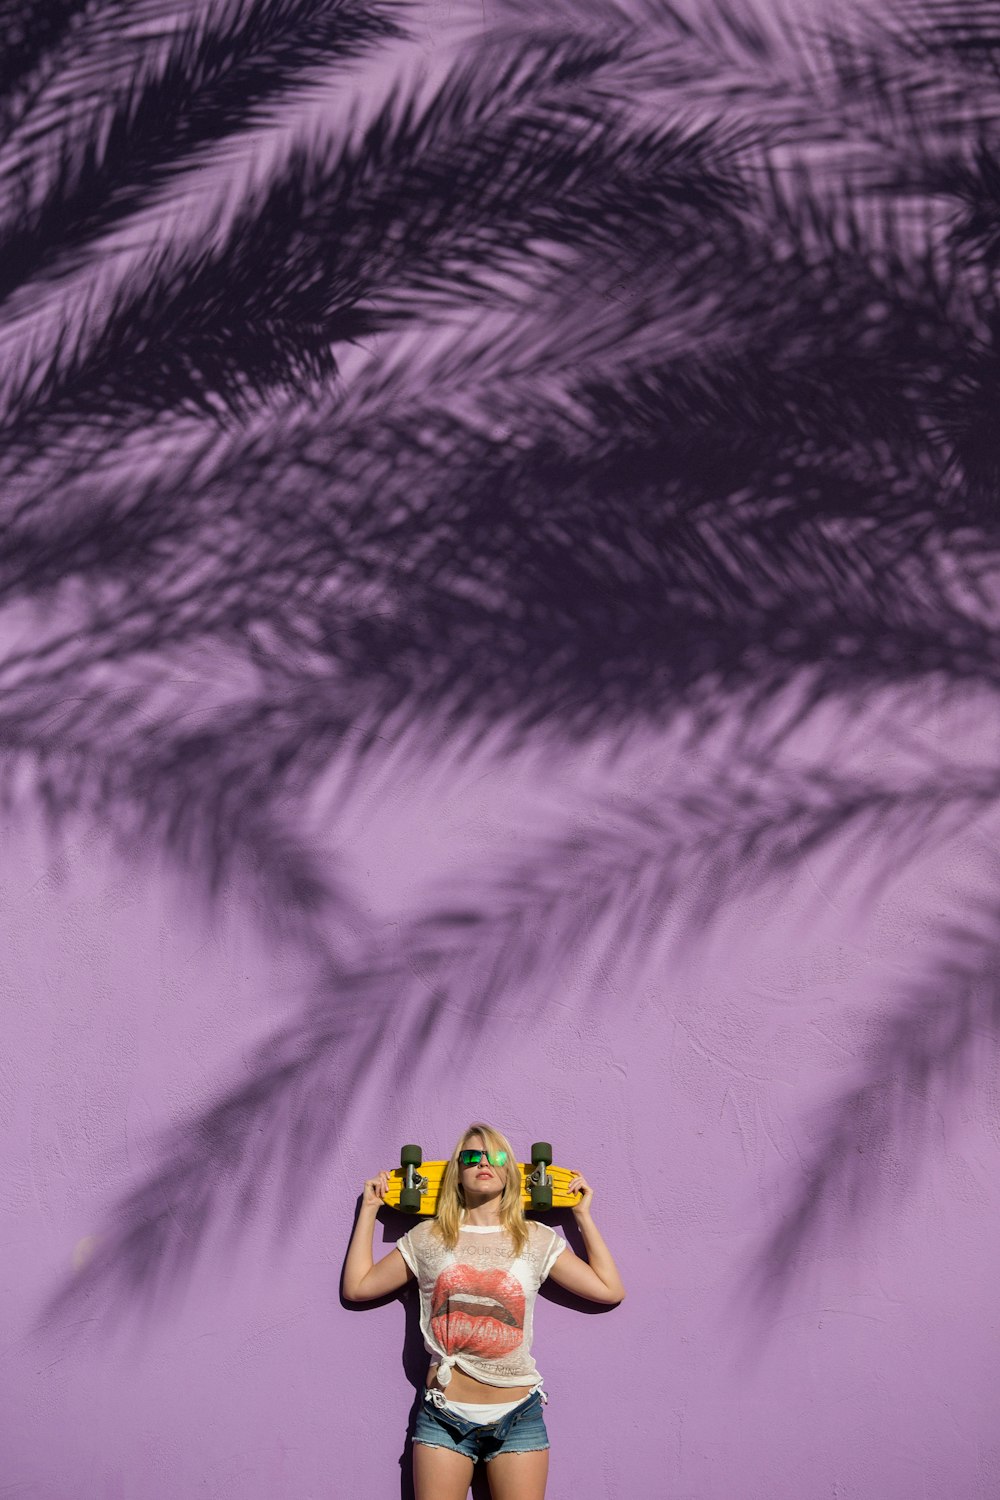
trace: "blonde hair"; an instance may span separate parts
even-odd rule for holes
[[[445,1168],[438,1194],[438,1205],[433,1227],[449,1250],[457,1245],[461,1219],[465,1204],[458,1161],[459,1154],[473,1136],[479,1136],[487,1152],[493,1157],[503,1150],[507,1155],[504,1167],[493,1169],[504,1176],[504,1185],[499,1207],[499,1222],[512,1238],[516,1255],[520,1255],[527,1246],[529,1232],[522,1201],[522,1181],[520,1169],[510,1143],[504,1135],[485,1123],[479,1122],[470,1125],[460,1138]]]

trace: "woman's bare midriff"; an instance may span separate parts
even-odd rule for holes
[[[441,1387],[436,1381],[437,1364],[431,1364],[425,1386],[446,1391],[447,1398],[451,1401],[481,1404],[497,1404],[521,1399],[529,1394],[535,1388],[531,1386],[498,1387],[486,1384],[475,1379],[456,1367],[452,1368],[452,1376],[447,1388]]]

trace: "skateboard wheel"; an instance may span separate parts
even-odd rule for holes
[[[402,1146],[400,1154],[400,1162],[403,1167],[410,1165],[418,1168],[422,1163],[422,1151],[420,1145],[409,1144]]]
[[[421,1197],[420,1191],[415,1188],[403,1188],[400,1193],[399,1206],[402,1211],[407,1212],[419,1213],[420,1209]]]
[[[535,1211],[546,1211],[552,1209],[552,1189],[550,1185],[543,1186],[533,1185],[531,1189],[531,1209]]]
[[[552,1148],[550,1144],[546,1142],[537,1142],[532,1145],[531,1152],[532,1166],[542,1163],[547,1166],[552,1164]]]

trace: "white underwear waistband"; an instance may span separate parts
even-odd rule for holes
[[[446,1401],[442,1404],[442,1409],[451,1411],[468,1421],[480,1424],[486,1424],[497,1421],[522,1403],[525,1397],[512,1402],[491,1404],[475,1404]]]
[[[435,1405],[438,1409],[451,1411],[468,1421],[484,1424],[496,1421],[526,1401],[530,1397],[521,1397],[516,1400],[504,1403],[484,1404],[461,1403],[448,1400],[442,1391],[427,1387],[424,1394],[424,1399]],[[539,1393],[543,1403],[547,1403],[548,1396],[540,1384],[528,1395]]]

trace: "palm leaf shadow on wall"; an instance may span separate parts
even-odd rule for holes
[[[315,990],[238,1085],[163,1143],[163,1168],[118,1205],[94,1257],[45,1314],[109,1288],[140,1300],[176,1287],[213,1224],[238,1228],[259,1205],[253,1183],[278,1184],[289,1224],[337,1131],[324,1109],[333,1085],[346,1112],[390,1020],[399,1046],[430,1047],[448,995],[463,992],[484,1015],[503,993],[541,991],[599,910],[602,933],[627,973],[678,909],[691,934],[747,882],[793,869],[809,849],[880,845],[886,871],[929,852],[996,807],[999,773],[931,756],[901,783],[803,766],[788,750],[801,727],[891,693],[902,725],[968,694],[989,703],[995,685],[996,291],[1000,214],[998,44],[980,7],[901,4],[879,22],[847,11],[834,27],[754,9],[580,0],[534,9],[508,0],[485,38],[471,27],[437,80],[412,67],[413,6],[312,0],[190,5],[1,7],[0,302],[5,350],[0,401],[0,583],[13,643],[0,666],[0,739],[7,804],[41,805],[54,829],[81,815],[109,829],[126,854],[165,857],[206,900],[234,889],[314,961]],[[723,761],[703,755],[701,781],[613,799],[488,875],[470,871],[462,901],[400,926],[388,947],[368,938],[351,883],[306,837],[305,806],[336,761],[345,795],[394,749],[431,772],[442,756],[485,746],[498,760],[531,746],[553,757],[593,739],[627,750],[636,735],[679,726],[695,751],[729,734]],[[851,1161],[851,1201],[868,1207],[880,1193],[879,1155],[852,1146],[913,1127],[936,1083],[954,1093],[995,1004],[988,981],[1000,937],[989,911],[975,931],[942,932],[927,953],[937,999],[906,993],[799,1183],[758,1269],[770,1297],[823,1226]],[[400,66],[375,99],[349,87],[394,47]],[[232,166],[268,130],[274,149],[255,175]],[[321,84],[336,104],[318,125],[301,103]]]

